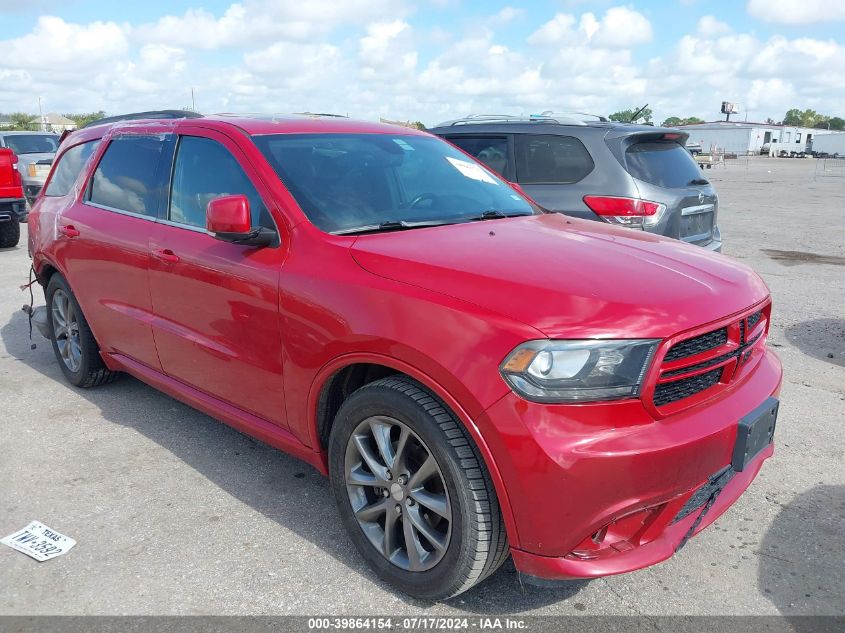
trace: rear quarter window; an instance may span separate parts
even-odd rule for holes
[[[69,192],[87,161],[94,152],[99,144],[99,138],[71,147],[62,154],[44,193],[45,196],[64,196]]]
[[[642,142],[631,145],[626,151],[625,159],[627,171],[636,179],[661,187],[668,188],[686,187],[694,180],[701,178],[700,169],[688,151],[681,145],[675,142]]]
[[[594,162],[589,152],[580,140],[571,136],[547,135],[517,135],[515,139],[517,182],[521,184],[570,184],[580,181],[594,169]]]
[[[89,196],[90,202],[114,209],[150,216],[156,216],[161,193],[157,180],[156,174],[164,142],[156,137],[134,136],[126,136],[113,139],[106,149],[95,171]]]

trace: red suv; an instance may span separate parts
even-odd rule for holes
[[[414,130],[328,117],[215,117],[110,122],[74,132],[63,142],[49,179],[30,216],[29,246],[47,299],[47,330],[64,374],[77,387],[100,385],[123,371],[312,465],[329,476],[342,519],[354,544],[381,577],[411,595],[433,599],[457,595],[494,572],[509,554],[527,581],[586,578],[635,570],[665,560],[736,501],[771,454],[782,372],[777,356],[765,346],[771,312],[768,288],[754,272],[731,259],[666,238],[540,211],[498,176],[443,140]]]

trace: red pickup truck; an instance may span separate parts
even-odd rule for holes
[[[9,148],[0,148],[0,248],[7,248],[16,246],[20,238],[20,228],[19,223],[26,218],[26,207],[20,174],[16,167],[17,157]]]

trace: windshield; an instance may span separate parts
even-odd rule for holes
[[[4,137],[6,145],[17,155],[39,153],[56,153],[59,142],[58,135],[33,134],[31,135],[8,135]]]
[[[675,142],[641,142],[630,146],[626,152],[626,165],[629,172],[633,177],[651,184],[666,188],[673,188],[684,187],[702,178],[700,169],[686,148]]]
[[[367,227],[411,228],[414,223],[442,224],[535,213],[534,207],[501,180],[462,153],[438,138],[407,135],[363,134],[321,134],[285,135],[254,136],[256,143],[312,223],[326,232],[349,232]]]

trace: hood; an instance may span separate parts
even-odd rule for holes
[[[352,256],[361,267],[374,274],[464,300],[535,327],[548,337],[661,338],[736,313],[765,299],[770,292],[761,278],[748,267],[723,255],[663,237],[556,214],[541,215],[360,236],[352,246]]]

